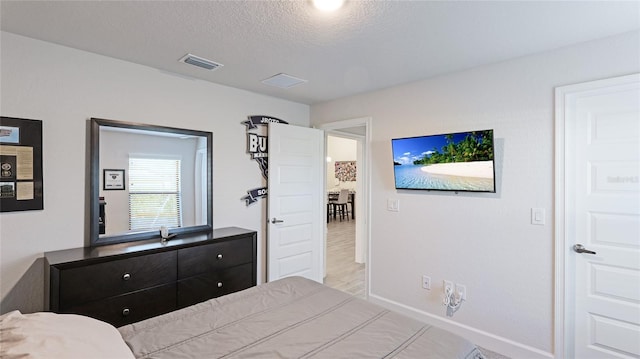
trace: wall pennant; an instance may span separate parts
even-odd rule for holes
[[[266,198],[268,193],[267,187],[261,187],[259,188],[252,189],[248,191],[247,190],[247,195],[241,198],[246,201],[247,206],[256,202],[257,202],[258,199],[262,198]]]
[[[268,180],[268,169],[267,136],[263,136],[252,133],[247,133],[247,152],[251,155],[251,159],[255,160],[257,161],[262,172],[262,174],[265,180]]]
[[[258,115],[248,116],[248,120],[241,123],[246,126],[247,138],[247,151],[250,155],[252,160],[257,162],[262,173],[264,180],[268,180],[268,137],[266,133],[266,126],[270,123],[279,123],[288,124],[288,122],[270,116]],[[267,194],[267,186],[253,189],[247,191],[247,195],[243,196],[241,200],[245,200],[247,206],[251,205],[261,198],[266,198]],[[249,132],[260,128],[260,125],[263,129],[263,134]]]
[[[268,123],[279,123],[288,124],[288,122],[273,117],[260,115],[256,115],[254,116],[248,116],[249,121],[244,121],[243,124],[247,126],[247,131],[252,130],[250,129],[255,129],[260,125],[268,125]]]

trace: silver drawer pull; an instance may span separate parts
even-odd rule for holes
[[[223,254],[218,254],[217,257],[217,259],[223,259]]]
[[[128,316],[130,314],[130,310],[129,308],[125,308],[124,310],[123,308],[122,315],[124,316]]]
[[[128,280],[132,277],[131,276],[129,273],[125,273],[122,278],[124,278],[122,279],[126,281]]]
[[[222,288],[223,287],[223,283],[222,282],[218,282],[217,285],[218,288]]]

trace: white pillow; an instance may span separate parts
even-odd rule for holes
[[[13,311],[0,316],[0,357],[15,358],[102,358],[107,359],[118,358],[135,358],[115,327],[107,323],[88,317],[70,314],[58,314],[47,312],[42,312],[30,314],[23,314],[18,311]]]

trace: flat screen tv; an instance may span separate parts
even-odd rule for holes
[[[474,131],[392,139],[392,144],[395,185],[396,189],[480,192],[495,192],[494,148],[493,139],[493,130]]]

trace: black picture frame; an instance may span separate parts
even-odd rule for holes
[[[103,169],[103,190],[126,190],[125,177],[125,169]]]
[[[42,127],[42,120],[37,120],[0,116],[0,212],[7,212],[33,210],[43,210],[43,192]]]

